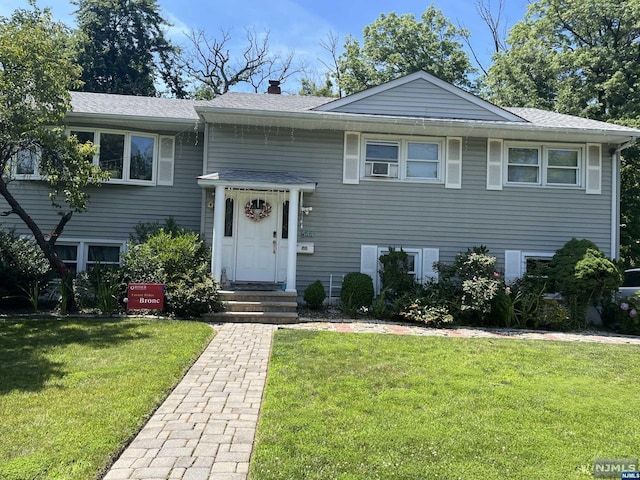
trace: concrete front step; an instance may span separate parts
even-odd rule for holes
[[[298,321],[297,306],[297,293],[278,291],[257,291],[253,290],[247,291],[238,290],[220,291],[221,300],[224,307],[224,311],[205,316],[212,321],[246,323],[268,323],[273,324],[294,323]]]
[[[202,318],[216,322],[239,323],[253,323],[276,324],[283,324],[298,323],[298,312],[230,312],[226,311],[202,315]]]
[[[219,292],[222,301],[240,301],[255,302],[260,301],[271,302],[282,301],[297,303],[297,293],[278,291],[227,291],[223,290]]]
[[[278,302],[256,301],[224,301],[225,311],[230,312],[297,312],[297,303],[291,302]]]

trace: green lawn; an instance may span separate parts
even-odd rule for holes
[[[638,458],[640,454],[640,386],[640,347],[536,341],[393,336],[283,330],[276,333],[251,470],[251,480],[290,479],[583,479],[591,478],[594,458]]]
[[[43,479],[85,480],[97,478],[111,460],[137,431],[197,357],[215,333],[203,323],[155,320],[121,320],[65,319],[61,320],[0,320],[0,479],[7,480]]]

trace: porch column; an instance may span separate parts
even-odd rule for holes
[[[221,277],[222,269],[222,256],[224,232],[225,220],[225,188],[221,186],[216,186],[215,190],[214,207],[213,238],[212,236],[212,250],[211,271],[215,280],[219,282]]]
[[[289,200],[288,223],[289,228],[287,245],[288,249],[287,256],[287,266],[286,289],[287,292],[296,292],[297,249],[298,227],[299,205],[299,189],[291,189],[289,193]]]

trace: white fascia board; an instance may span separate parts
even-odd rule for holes
[[[503,118],[507,121],[524,122],[528,122],[526,120],[462,89],[440,79],[424,71],[419,71],[386,83],[328,103],[315,108],[316,111],[330,111],[350,104],[411,82],[416,80],[421,79],[486,110],[491,112]]]
[[[406,117],[311,111],[301,112],[286,112],[245,109],[236,109],[206,106],[196,108],[204,121],[214,124],[231,124],[267,127],[281,127],[312,130],[317,129],[412,135],[447,136],[499,138],[507,140],[534,140],[538,141],[582,143],[586,142],[607,143],[619,145],[640,138],[640,130],[632,133],[627,130],[573,128],[541,126],[530,123],[501,121],[497,122],[473,120]]]
[[[236,188],[262,190],[266,191],[275,190],[288,191],[296,189],[307,193],[315,191],[316,185],[315,183],[307,183],[295,184],[283,183],[261,182],[252,181],[224,180],[209,178],[206,178],[210,176],[202,176],[198,178],[198,185],[203,188],[207,188],[221,186],[227,188]]]
[[[104,121],[112,125],[121,125],[125,127],[143,128],[148,129],[157,126],[163,129],[173,129],[184,130],[186,126],[198,131],[203,131],[204,126],[202,120],[196,118],[190,119],[184,118],[154,117],[130,115],[109,114],[95,113],[84,113],[68,112],[65,118],[65,124],[72,125],[81,124],[86,122],[92,125],[102,125]]]

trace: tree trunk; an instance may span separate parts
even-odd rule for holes
[[[72,217],[73,212],[71,211],[63,215],[61,219],[55,227],[48,241],[39,227],[9,191],[6,182],[0,177],[0,193],[5,199],[11,208],[5,215],[16,214],[22,220],[32,233],[37,244],[45,256],[53,270],[54,270],[61,281],[61,302],[60,307],[63,314],[77,310],[77,306],[75,301],[71,270],[59,258],[54,249],[55,243],[63,231],[65,226]]]

